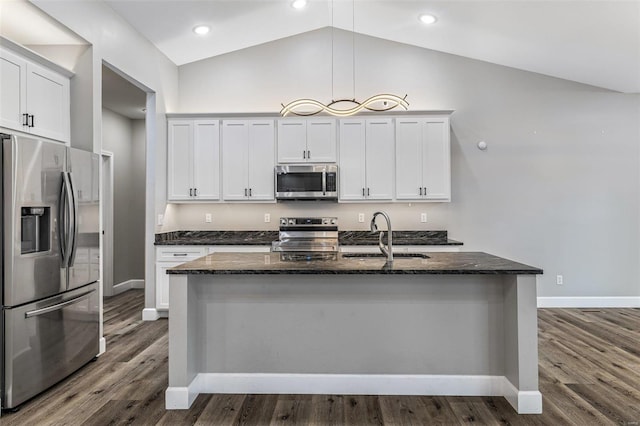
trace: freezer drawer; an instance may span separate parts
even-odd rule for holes
[[[4,353],[4,376],[2,386],[2,398],[3,408],[13,408],[61,380],[85,364],[99,353],[99,300],[98,283],[94,283],[35,303],[3,310],[5,344]]]

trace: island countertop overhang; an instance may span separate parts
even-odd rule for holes
[[[339,275],[358,274],[409,275],[534,275],[543,273],[542,269],[517,262],[483,252],[430,252],[427,259],[419,258],[396,258],[392,264],[388,264],[385,258],[345,258],[341,253],[336,260],[282,261],[278,253],[214,253],[169,269],[167,274],[252,274],[256,275],[289,274],[335,274]]]

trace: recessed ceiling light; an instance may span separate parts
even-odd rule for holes
[[[294,0],[291,4],[292,7],[296,9],[301,9],[305,7],[307,3],[307,0]]]
[[[421,16],[420,14],[419,20],[423,23],[429,25],[427,24],[432,24],[436,22],[438,20],[437,19],[434,15],[428,14],[422,14]]]
[[[210,32],[210,27],[206,25],[199,25],[193,28],[193,32],[199,35],[205,35]]]

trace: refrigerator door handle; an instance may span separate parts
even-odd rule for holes
[[[58,220],[58,234],[62,259],[62,267],[66,268],[68,265],[68,256],[71,243],[71,236],[69,232],[69,196],[70,186],[66,172],[62,172],[62,184],[59,201]]]
[[[91,297],[89,296],[97,290],[94,289],[83,293],[78,296],[66,301],[53,305],[31,311],[25,313],[25,318],[29,318],[41,315],[61,309],[67,306],[88,298]]]
[[[70,207],[72,211],[72,226],[69,232],[70,236],[70,240],[72,241],[69,256],[68,266],[72,267],[74,264],[76,253],[77,246],[78,228],[78,202],[71,172],[67,172],[71,189],[69,193],[70,195]]]

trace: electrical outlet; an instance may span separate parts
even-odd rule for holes
[[[158,214],[157,224],[158,226],[162,226],[163,224],[164,219],[164,215],[162,214]]]
[[[365,217],[364,213],[359,213],[358,216],[358,222],[360,223],[364,223],[365,219]]]
[[[425,212],[421,213],[420,220],[421,223],[426,223],[427,221],[427,213],[423,213]]]
[[[205,223],[211,223],[212,221],[212,217],[211,213],[206,213],[205,216]]]
[[[559,285],[563,285],[563,275],[557,275],[556,278],[556,284]]]
[[[265,213],[264,216],[264,222],[266,223],[270,223],[270,215],[269,213]]]

